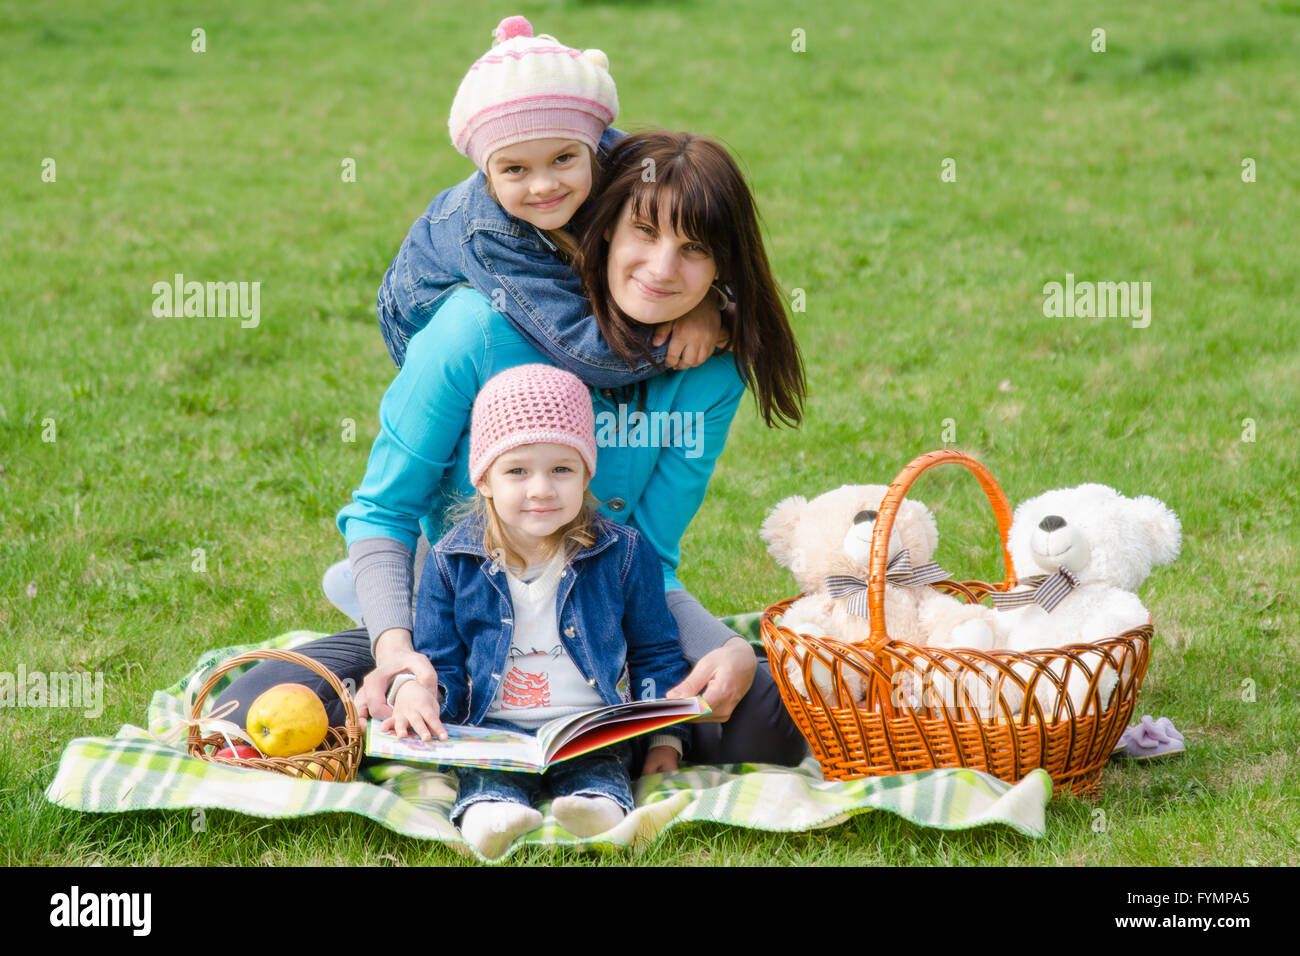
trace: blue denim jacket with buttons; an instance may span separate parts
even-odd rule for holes
[[[540,352],[593,387],[618,387],[648,378],[662,369],[643,357],[631,364],[611,351],[601,335],[577,274],[556,256],[555,247],[540,229],[507,213],[488,193],[485,175],[481,171],[438,195],[412,227],[385,275],[378,294],[377,311],[384,340],[396,365],[402,367],[410,337],[423,328],[453,290],[464,283],[478,289]],[[625,134],[610,127],[599,143],[602,155]],[[661,364],[667,349],[666,343],[650,353]]]
[[[607,704],[661,697],[689,675],[675,621],[667,606],[659,559],[651,545],[633,529],[596,514],[594,544],[577,552],[567,563],[560,578],[556,601],[558,631],[571,661]],[[484,551],[482,519],[475,515],[458,522],[430,551],[418,591],[413,643],[432,662],[443,690],[442,719],[455,724],[481,724],[505,675],[513,636],[513,608],[505,570]],[[690,733],[683,725],[663,729],[689,743]]]

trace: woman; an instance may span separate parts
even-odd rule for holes
[[[764,665],[759,669],[751,646],[718,623],[676,578],[680,538],[699,506],[747,383],[767,423],[798,423],[805,386],[798,351],[766,259],[749,190],[729,154],[713,141],[685,134],[655,132],[626,137],[612,151],[582,231],[580,267],[600,328],[611,348],[628,359],[647,354],[644,332],[685,315],[721,285],[735,291],[731,353],[714,356],[695,369],[661,374],[628,389],[593,392],[600,448],[593,490],[608,518],[635,526],[660,554],[669,601],[692,672],[678,692],[703,694],[713,709],[715,726],[699,730],[690,759],[704,764],[742,761],[796,763],[806,750]],[[387,717],[386,692],[397,673],[408,672],[437,692],[432,667],[411,645],[412,556],[421,535],[435,541],[446,526],[447,505],[472,493],[467,472],[470,408],[481,385],[504,368],[547,360],[474,290],[463,288],[450,295],[431,324],[411,338],[404,366],[380,405],[381,426],[362,485],[339,516],[367,629],[345,632],[301,648],[346,679],[366,678],[357,696],[361,711]],[[338,703],[323,682],[292,665],[267,663],[234,682],[220,697],[247,703],[270,684],[293,679],[315,687],[339,721]]]

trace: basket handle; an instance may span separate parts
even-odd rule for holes
[[[196,745],[200,742],[201,736],[197,722],[200,718],[203,704],[221,677],[231,670],[245,663],[263,660],[276,660],[300,665],[315,672],[329,683],[344,706],[346,729],[350,737],[360,732],[359,720],[352,697],[333,672],[322,664],[307,656],[291,650],[273,649],[261,649],[238,654],[222,662],[209,676],[196,695],[191,710],[191,721],[189,733],[189,744]]]
[[[889,539],[896,514],[913,482],[926,470],[944,464],[958,464],[972,472],[987,496],[996,520],[1001,541],[1006,576],[1001,590],[1009,590],[1017,585],[1017,580],[1007,542],[1012,515],[1010,506],[1001,488],[988,470],[977,460],[959,451],[944,449],[917,456],[904,468],[890,485],[881,506],[874,526],[869,560],[868,601],[870,628],[870,649],[874,652],[889,642],[885,624],[884,601]]]

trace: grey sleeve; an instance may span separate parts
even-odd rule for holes
[[[394,538],[376,537],[356,540],[348,551],[363,624],[368,631],[372,655],[377,637],[392,627],[413,631],[412,601],[413,597],[412,551]]]
[[[673,589],[666,592],[667,604],[678,626],[681,648],[688,663],[692,668],[707,653],[723,646],[729,640],[737,635],[706,610],[694,596],[683,589]]]

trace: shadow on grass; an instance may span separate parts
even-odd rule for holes
[[[1055,68],[1070,82],[1075,84],[1102,80],[1129,83],[1138,80],[1182,80],[1202,72],[1229,71],[1242,65],[1295,55],[1295,42],[1281,37],[1263,37],[1253,34],[1236,34],[1217,38],[1210,42],[1171,42],[1145,49],[1141,49],[1108,41],[1105,53],[1096,53],[1073,42],[1061,51]]]

